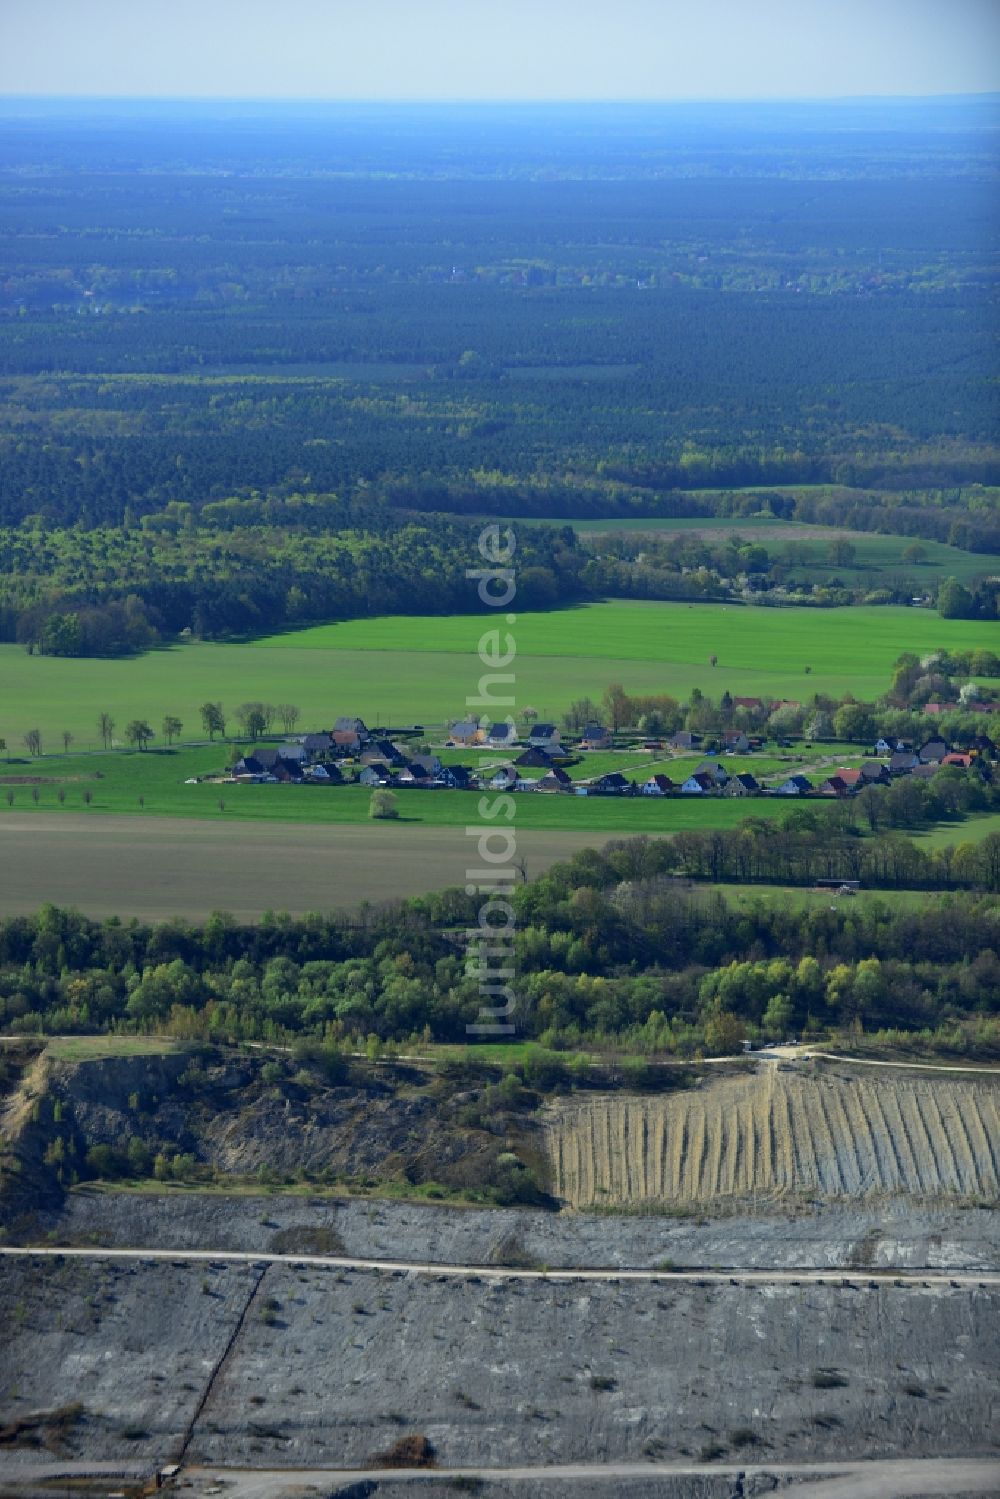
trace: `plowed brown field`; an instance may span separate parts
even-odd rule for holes
[[[806,1193],[832,1198],[885,1193],[995,1199],[1000,1195],[1000,1087],[988,1080],[969,1082],[892,1075],[860,1076],[845,1067],[815,1075],[769,1064],[751,1076],[721,1078],[666,1097],[606,1096],[555,1106],[545,1122],[545,1137],[556,1195],[577,1207],[663,1201],[692,1203],[757,1194]]]

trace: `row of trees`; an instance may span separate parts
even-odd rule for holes
[[[509,894],[518,920],[513,937],[520,1034],[560,1044],[630,1037],[647,1049],[690,1055],[700,1048],[715,1049],[734,1016],[745,1034],[850,1026],[916,1028],[997,1015],[1000,974],[995,935],[995,897],[960,893],[913,911],[874,900],[807,906],[751,900],[732,906],[716,892],[678,882],[672,871],[688,846],[676,840],[629,839],[586,851]],[[48,906],[34,916],[0,920],[0,1025],[12,1031],[165,1030],[187,1038],[288,1040],[298,1037],[462,1040],[481,1007],[479,980],[453,942],[454,929],[476,924],[476,899],[456,890],[347,917],[320,913],[298,920],[276,915],[248,927],[216,914],[202,925],[99,922]],[[768,834],[743,833],[751,857],[766,874]],[[803,828],[790,833],[789,856],[803,866],[811,857]],[[989,856],[1000,870],[1000,838]]]

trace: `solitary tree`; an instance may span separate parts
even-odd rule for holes
[[[214,740],[215,732],[225,734],[225,717],[222,704],[217,702],[205,702],[200,709],[200,715],[204,730],[209,736],[210,740]]]
[[[370,801],[369,812],[370,818],[377,820],[385,820],[396,819],[399,815],[396,796],[391,792],[383,789],[377,789],[373,791]]]
[[[125,729],[125,738],[128,743],[138,747],[140,751],[144,751],[148,743],[154,736],[154,732],[146,721],[136,719],[130,722]]]
[[[99,715],[98,722],[98,729],[103,741],[104,747],[106,749],[110,748],[115,726],[115,721],[111,715],[107,712],[103,712]]]
[[[40,799],[40,788],[36,785],[32,787],[32,800],[37,805]]]
[[[921,565],[927,560],[928,552],[926,547],[917,541],[908,545],[903,549],[902,556],[903,562],[909,565]]]
[[[288,703],[277,705],[276,711],[285,733],[292,733],[299,721],[301,714],[298,706]]]
[[[9,807],[13,805],[15,798],[15,794],[13,788],[8,788],[6,792],[6,800]]]
[[[42,752],[42,739],[40,729],[34,728],[26,732],[23,741],[31,756],[40,756]]]
[[[61,806],[64,804],[66,799],[66,791],[64,787],[59,787],[57,793],[57,799]]]
[[[64,730],[62,733],[62,740],[64,748],[64,753],[68,752],[69,746],[74,741],[74,736],[72,732],[68,730]]]
[[[523,708],[521,715],[523,722],[530,726],[538,720],[539,714],[537,709],[530,705]]]
[[[168,745],[172,744],[174,738],[179,737],[183,727],[182,721],[175,716],[167,715],[162,722],[161,729],[163,736],[167,741]]]
[[[709,658],[710,667],[714,668],[718,665],[718,657],[716,653],[712,653]]]
[[[89,806],[92,802],[93,794],[89,788],[83,791],[83,800],[85,805]]]

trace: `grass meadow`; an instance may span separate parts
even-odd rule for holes
[[[132,659],[104,660],[31,656],[15,645],[0,645],[0,734],[13,750],[21,747],[26,730],[40,729],[46,749],[57,748],[63,731],[73,733],[77,749],[98,747],[96,716],[107,710],[122,731],[128,720],[145,717],[156,730],[167,713],[182,719],[185,740],[202,736],[198,708],[206,700],[220,700],[230,709],[245,700],[292,701],[302,709],[301,728],[328,727],[338,713],[357,713],[372,725],[437,724],[463,715],[483,669],[475,651],[482,632],[505,621],[480,616],[386,617],[324,625],[244,643],[189,643],[156,650]],[[535,707],[543,717],[558,718],[574,698],[598,698],[610,681],[621,681],[629,692],[668,692],[685,699],[696,686],[716,697],[727,689],[736,694],[806,699],[814,692],[873,699],[886,691],[894,661],[902,651],[995,644],[1000,630],[983,622],[943,620],[930,611],[901,608],[821,610],[613,601],[565,610],[521,614],[510,628],[517,644],[515,705]]]

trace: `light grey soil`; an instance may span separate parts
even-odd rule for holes
[[[410,1432],[426,1435],[446,1466],[697,1459],[706,1453],[757,1462],[859,1457],[996,1456],[1000,1442],[1000,1290],[975,1287],[879,1287],[517,1282],[309,1268],[57,1261],[7,1264],[0,1285],[0,1323],[5,1329],[0,1425],[82,1401],[85,1411],[61,1433],[63,1455],[109,1459],[153,1455],[164,1461],[186,1449],[188,1460],[256,1467],[365,1465]],[[37,1448],[7,1446],[2,1467],[37,1458]]]
[[[889,1199],[882,1206],[825,1205],[710,1219],[556,1213],[523,1209],[462,1209],[379,1200],[265,1195],[103,1193],[81,1189],[69,1195],[62,1211],[37,1218],[25,1240],[49,1234],[68,1244],[134,1247],[332,1253],[446,1263],[511,1264],[525,1267],[650,1268],[670,1261],[675,1268],[807,1268],[996,1269],[1000,1264],[1000,1213],[982,1209],[945,1208]]]

